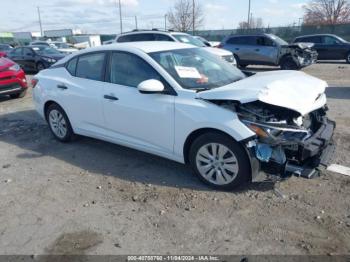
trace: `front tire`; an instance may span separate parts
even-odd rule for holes
[[[62,142],[68,142],[72,140],[74,136],[74,133],[69,120],[66,114],[62,108],[58,105],[57,104],[53,104],[48,107],[48,108],[46,112],[46,118],[52,133],[56,139]]]
[[[298,70],[299,68],[297,64],[293,59],[292,57],[287,57],[283,58],[280,64],[281,69],[284,70]]]
[[[236,142],[229,136],[219,133],[211,132],[198,137],[193,143],[190,149],[189,157],[189,161],[192,169],[199,179],[211,187],[221,190],[231,190],[248,182],[251,178],[251,172],[249,160],[247,154],[240,144]]]
[[[39,72],[45,69],[45,66],[42,62],[38,62],[36,68],[38,72]]]
[[[350,51],[347,55],[346,60],[347,63],[350,64]]]

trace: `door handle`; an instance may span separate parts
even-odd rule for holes
[[[240,48],[235,48],[235,50],[240,50]]]
[[[58,84],[60,85],[57,85],[57,88],[64,90],[68,89],[68,87],[62,84]]]
[[[255,51],[259,52],[261,50],[259,49],[255,49]]]
[[[117,97],[110,95],[104,95],[104,98],[108,100],[116,101],[119,100]]]

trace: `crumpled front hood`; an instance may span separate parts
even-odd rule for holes
[[[296,43],[284,46],[285,47],[293,48],[308,49],[312,49],[310,48],[314,47],[314,43],[313,43],[300,42]]]
[[[325,81],[319,79],[298,71],[272,71],[257,74],[226,86],[198,93],[198,98],[209,100],[229,100],[238,101],[244,104],[249,102],[260,101],[269,104],[290,109],[300,113],[302,116],[324,106],[326,102],[325,90],[328,85]]]

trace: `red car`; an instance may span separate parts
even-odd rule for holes
[[[24,97],[26,93],[27,89],[27,83],[24,71],[20,67],[19,65],[5,57],[0,57],[0,95],[10,95],[11,98],[17,98]]]

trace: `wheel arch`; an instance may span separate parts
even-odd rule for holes
[[[187,165],[189,162],[189,154],[192,143],[199,137],[204,134],[212,132],[214,133],[218,133],[229,137],[235,141],[238,142],[235,138],[228,134],[228,133],[218,129],[212,128],[201,128],[191,132],[187,137],[184,144],[183,151],[184,161]]]
[[[67,114],[67,113],[60,104],[53,100],[49,100],[45,102],[44,107],[44,112],[43,110],[44,114],[45,120],[47,120],[47,111],[49,107],[53,104],[55,104],[62,108],[63,111]]]

